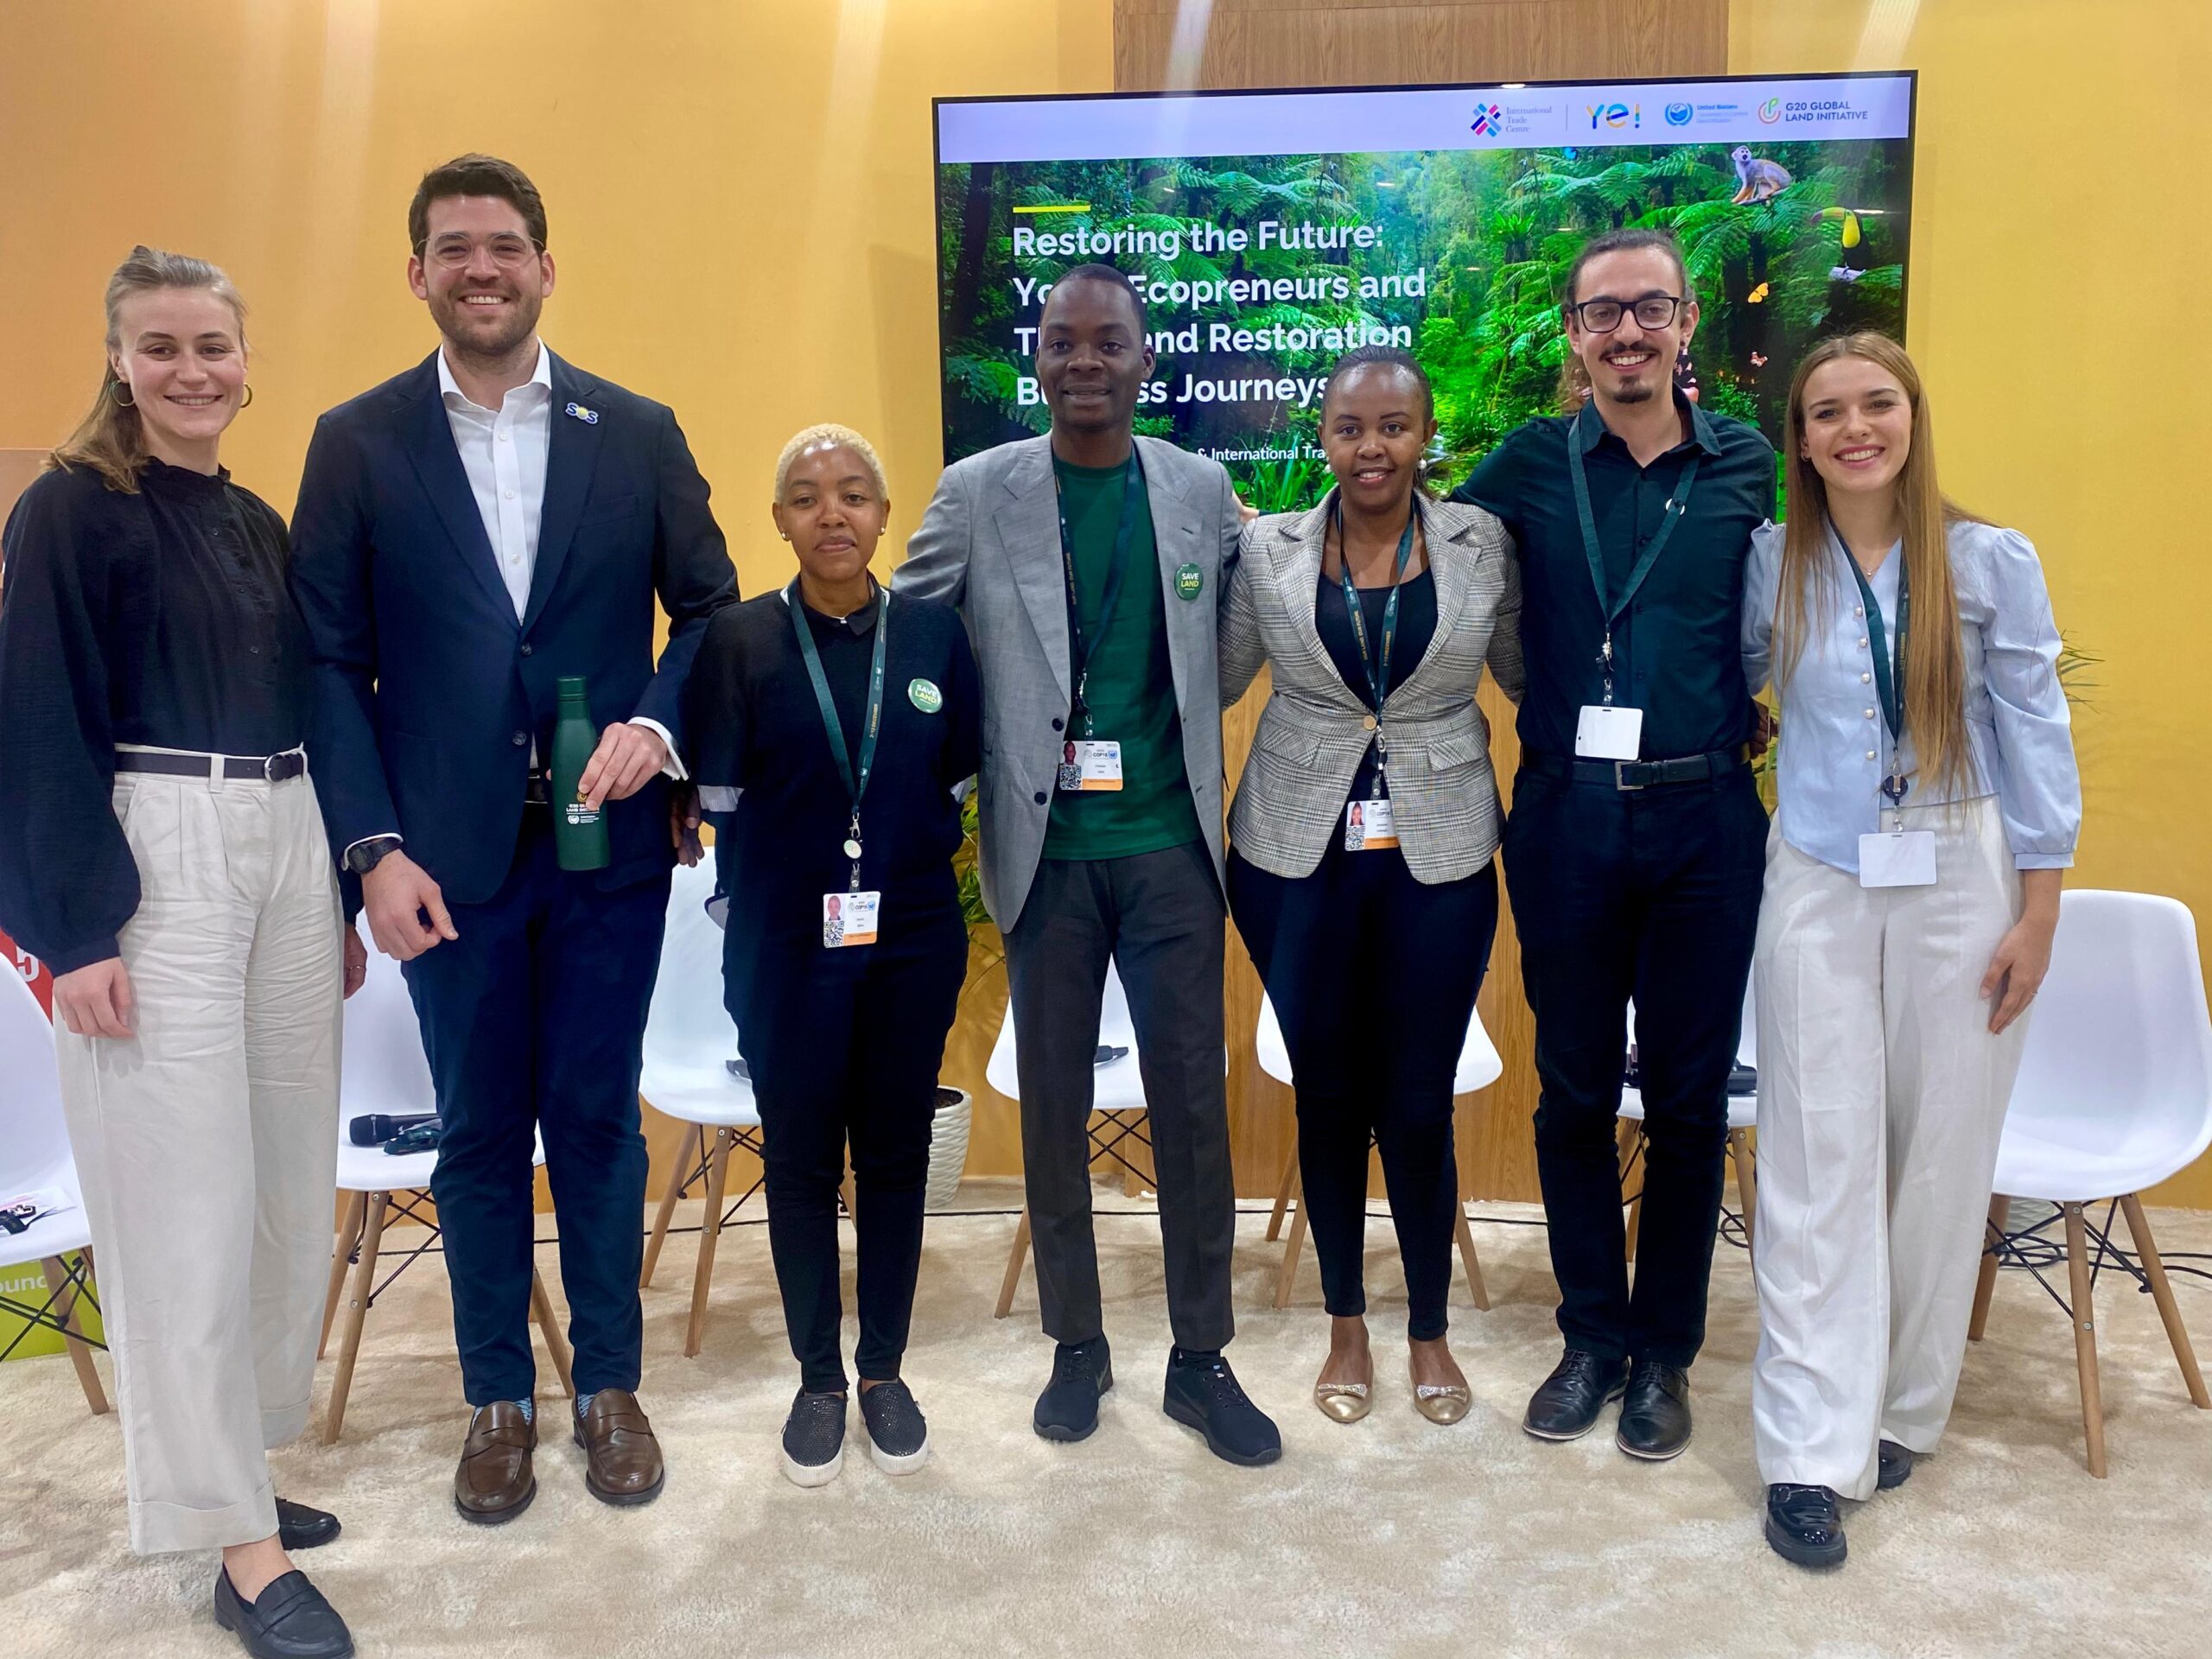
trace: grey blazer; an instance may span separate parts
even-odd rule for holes
[[[1220,623],[1222,702],[1233,705],[1266,662],[1274,681],[1230,811],[1230,835],[1240,856],[1259,868],[1293,880],[1312,874],[1342,826],[1348,792],[1371,739],[1368,702],[1348,688],[1318,632],[1314,605],[1332,493],[1306,513],[1269,515],[1247,525]],[[1486,664],[1505,693],[1517,702],[1523,687],[1519,568],[1500,520],[1481,507],[1416,498],[1437,598],[1437,627],[1424,658],[1385,701],[1382,722],[1389,741],[1389,785],[1401,849],[1414,878],[1429,885],[1471,876],[1491,860],[1497,844],[1501,815],[1485,719],[1474,697]]]
[[[1013,442],[963,459],[945,470],[892,584],[897,591],[947,601],[961,609],[978,664],[983,699],[979,813],[983,898],[1002,930],[1019,919],[1040,859],[1072,694],[1065,594],[1049,436]],[[1224,875],[1223,783],[1217,626],[1225,572],[1236,560],[1241,522],[1234,490],[1224,467],[1158,440],[1139,436],[1165,603],[1166,632],[1188,782],[1218,879]],[[1175,574],[1185,564],[1198,568],[1198,593],[1181,597]]]

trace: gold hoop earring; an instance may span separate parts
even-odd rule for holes
[[[131,395],[127,383],[118,379],[110,383],[109,394],[111,401],[119,407],[126,409],[135,407],[135,396]]]
[[[243,396],[238,406],[242,410],[251,405],[254,397],[253,389],[249,383],[244,383],[243,387]]]

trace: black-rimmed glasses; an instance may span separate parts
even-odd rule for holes
[[[1665,329],[1673,323],[1681,307],[1688,302],[1687,296],[1647,295],[1631,302],[1605,297],[1567,305],[1563,308],[1576,318],[1583,332],[1594,334],[1606,334],[1617,330],[1624,316],[1632,313],[1639,327],[1648,330]]]

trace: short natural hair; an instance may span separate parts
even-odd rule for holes
[[[245,307],[229,277],[220,268],[204,260],[138,245],[111,275],[105,293],[105,327],[103,376],[94,403],[70,437],[48,454],[48,467],[66,471],[81,464],[99,474],[111,490],[135,493],[148,458],[141,416],[134,404],[117,402],[116,389],[124,384],[114,370],[113,357],[122,347],[119,312],[124,302],[139,294],[168,289],[210,292],[229,306],[237,322],[243,348]]]
[[[1629,227],[1605,232],[1585,243],[1573,259],[1567,275],[1563,303],[1571,307],[1576,302],[1580,277],[1586,266],[1594,259],[1611,253],[1655,249],[1665,254],[1676,267],[1682,296],[1694,300],[1694,291],[1680,244],[1671,231],[1655,228]]]
[[[836,423],[823,423],[804,428],[785,442],[776,461],[772,500],[781,502],[791,467],[803,453],[816,448],[843,448],[850,450],[864,462],[872,475],[881,499],[889,500],[887,474],[874,448],[862,435],[849,427]]]
[[[1147,326],[1147,311],[1144,302],[1129,276],[1113,264],[1093,263],[1076,266],[1063,274],[1053,285],[1055,289],[1078,282],[1094,282],[1119,289],[1127,297],[1135,313],[1141,339],[1146,333]]]
[[[433,168],[423,176],[408,211],[410,249],[420,256],[429,238],[429,210],[435,200],[467,196],[493,197],[508,201],[521,213],[528,236],[542,253],[549,245],[547,219],[542,198],[529,177],[512,163],[486,154],[469,153]]]

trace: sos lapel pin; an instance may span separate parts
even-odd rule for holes
[[[1193,563],[1186,563],[1179,567],[1174,575],[1175,591],[1179,598],[1185,601],[1195,601],[1200,594],[1203,586],[1203,574],[1198,565]]]
[[[600,419],[599,412],[580,404],[571,401],[565,405],[564,413],[569,416],[588,424],[597,424]]]

